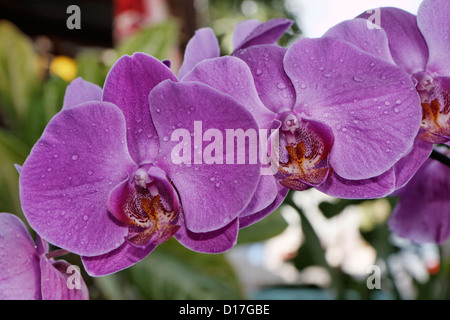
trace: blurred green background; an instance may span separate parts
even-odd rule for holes
[[[445,299],[450,298],[449,259],[449,246],[418,245],[394,237],[388,230],[386,222],[396,202],[396,198],[360,201],[340,200],[326,196],[314,190],[303,192],[291,192],[283,205],[268,217],[252,226],[241,230],[237,246],[225,254],[211,255],[195,253],[184,248],[173,239],[161,245],[148,257],[134,266],[110,276],[93,278],[84,273],[84,278],[88,285],[91,299]],[[240,0],[160,1],[159,15],[120,35],[111,25],[112,38],[111,45],[97,45],[49,35],[25,33],[15,22],[4,19],[0,21],[0,211],[17,214],[25,222],[18,194],[18,173],[14,166],[22,164],[48,122],[61,108],[66,87],[70,81],[78,76],[102,86],[108,70],[121,55],[139,51],[148,53],[159,59],[170,59],[175,70],[180,66],[185,45],[196,28],[210,26],[219,39],[223,55],[232,52],[231,39],[235,24],[246,19],[266,20],[278,17],[295,18],[282,0],[258,1]],[[283,46],[302,35],[297,22],[279,42]],[[79,256],[70,254],[63,259],[82,267]],[[374,264],[381,271],[377,275],[369,268]],[[378,280],[382,288],[370,289]]]

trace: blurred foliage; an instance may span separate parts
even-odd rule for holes
[[[61,109],[66,88],[69,82],[58,76],[58,70],[51,68],[52,56],[39,55],[35,48],[33,41],[8,21],[0,21],[0,103],[0,212],[8,212],[15,213],[27,224],[22,212],[19,199],[18,174],[14,164],[21,165],[40,136],[49,120]],[[234,272],[223,254],[211,255],[200,254],[186,249],[175,240],[172,239],[160,246],[148,257],[134,266],[110,276],[91,278],[83,270],[83,276],[88,286],[92,299],[240,299],[245,298]],[[75,58],[77,76],[102,86],[110,68],[120,56],[137,52],[145,52],[159,59],[166,59],[177,45],[178,24],[174,21],[170,20],[143,30],[126,39],[113,49],[87,48],[79,53]],[[244,228],[239,238],[240,242],[261,241],[280,233],[287,225],[279,213],[261,222],[262,230],[254,227]],[[77,265],[82,266],[80,258],[72,253],[63,258]],[[60,59],[59,66],[64,67],[64,59]]]
[[[232,37],[234,30],[236,24],[248,19],[255,19],[263,22],[275,18],[288,18],[294,21],[294,25],[291,28],[279,41],[280,45],[285,45],[299,36],[301,32],[298,27],[293,16],[286,8],[283,0],[260,0],[256,1],[250,0],[231,0],[229,1],[215,0],[199,1],[199,7],[205,18],[204,24],[211,27],[214,31],[219,40],[221,48],[222,54],[230,54],[232,51]]]
[[[37,53],[32,40],[22,33],[10,22],[0,20],[0,212],[16,213],[27,224],[20,207],[18,173],[14,165],[23,163],[48,122],[61,108],[68,82],[48,70],[52,57]],[[92,278],[83,271],[92,299],[245,299],[241,284],[224,254],[208,255],[187,250],[175,240],[171,239],[157,248],[152,254],[132,267],[109,276]],[[386,266],[382,280],[383,290],[368,290],[365,278],[361,279],[345,272],[342,268],[329,266],[326,256],[326,250],[304,211],[294,201],[290,192],[283,206],[291,206],[299,214],[304,241],[291,261],[300,272],[312,266],[320,266],[330,275],[330,284],[326,287],[295,285],[287,287],[273,286],[255,296],[264,299],[294,297],[301,299],[399,299],[403,297],[396,284],[395,271],[390,268],[389,259],[402,252],[403,248],[389,240],[391,235],[386,223],[387,217],[372,213],[374,202],[370,200],[350,200],[338,199],[332,202],[323,202],[317,205],[326,220],[334,219],[351,206],[358,206],[364,209],[363,221],[359,230],[363,239],[375,249],[378,263]],[[176,46],[179,26],[176,21],[171,20],[141,31],[111,49],[87,48],[74,57],[78,76],[102,86],[110,68],[121,55],[139,51],[148,53],[159,59],[167,59]],[[223,55],[230,52],[232,35],[235,24],[246,19],[256,19],[263,21],[278,17],[292,18],[281,0],[230,0],[204,0],[198,2],[199,9],[205,18],[203,24],[212,27],[219,39]],[[281,233],[288,226],[278,209],[272,214],[253,225],[240,230],[238,244],[262,242]],[[410,277],[418,293],[416,299],[450,299],[450,260],[442,260],[440,271],[430,276],[429,281],[422,282]],[[300,31],[295,24],[291,31],[281,39],[280,44],[286,44],[300,35]],[[81,265],[80,257],[70,254],[66,257],[70,263]],[[387,198],[389,212],[395,207],[396,198]]]

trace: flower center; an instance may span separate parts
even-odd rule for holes
[[[175,191],[162,170],[155,167],[149,168],[138,168],[130,179],[121,183],[112,192],[108,204],[108,209],[117,220],[129,226],[129,233],[127,241],[137,246],[144,246],[150,243],[159,244],[167,240],[178,231],[180,226],[175,224],[179,209],[178,200]]]
[[[450,127],[449,123],[450,117],[450,81],[441,77],[433,78],[428,72],[421,72],[414,75],[414,76],[417,81],[416,89],[420,96],[423,113],[421,125],[421,132],[419,136],[424,141],[437,144],[444,143],[450,139]]]
[[[288,113],[281,116],[281,124],[280,135],[278,175],[281,179],[280,183],[287,188],[298,190],[304,190],[312,186],[317,186],[323,183],[328,177],[330,172],[330,168],[328,164],[328,155],[331,150],[333,142],[333,138],[330,130],[323,125],[317,122],[303,119],[299,120],[297,116],[292,113]]]

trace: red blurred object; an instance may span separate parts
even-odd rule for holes
[[[166,0],[114,0],[113,17],[113,25],[114,39],[119,42],[123,39],[131,35],[137,31],[151,25],[159,23],[165,20],[169,15],[169,6]]]

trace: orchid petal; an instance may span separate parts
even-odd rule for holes
[[[251,26],[251,27],[255,26],[255,28],[244,37],[241,35],[234,40],[234,49],[235,51],[257,45],[268,44],[275,44],[278,40],[294,22],[290,20],[283,18],[276,18],[262,23],[257,26],[253,23],[249,23],[244,25],[246,27]],[[241,32],[243,26],[239,26],[235,32]]]
[[[294,109],[299,114],[303,112],[308,116],[327,125],[332,129],[335,140],[329,158],[329,163],[337,174],[343,178],[353,180],[367,179],[380,175],[391,168],[399,159],[409,151],[418,132],[422,116],[419,98],[408,75],[397,67],[372,56],[340,40],[332,38],[302,39],[291,45],[285,57],[285,70],[295,85],[297,100]]]
[[[356,19],[344,21],[329,29],[322,37],[332,37],[341,39],[349,42],[361,49],[381,59],[394,64],[389,48],[387,35],[383,29],[377,29],[374,25],[372,29],[368,27],[369,21],[364,19],[356,18]]]
[[[234,55],[247,63],[253,75],[256,89],[261,100],[266,107],[274,112],[279,113],[292,110],[295,102],[295,92],[291,81],[286,74],[283,68],[283,59],[286,52],[285,48],[274,45],[262,45],[252,47],[242,50],[237,51]]]
[[[204,84],[195,82],[178,83],[167,81],[157,86],[150,94],[149,98],[153,121],[160,135],[161,152],[159,156],[157,165],[165,171],[179,193],[184,212],[187,228],[194,233],[210,232],[221,228],[232,222],[248,204],[257,187],[260,171],[260,164],[251,164],[247,161],[243,164],[238,164],[236,158],[238,154],[242,155],[249,150],[250,145],[257,144],[256,140],[245,141],[245,150],[237,149],[238,145],[233,142],[233,163],[230,163],[231,149],[227,150],[224,141],[226,137],[226,129],[233,131],[241,129],[243,133],[247,131],[257,133],[258,126],[249,112],[232,98]],[[177,128],[188,133],[188,141],[182,141],[188,143],[189,163],[179,165],[174,161],[172,152],[177,144],[181,144],[177,138],[171,139]],[[222,155],[218,149],[216,159],[208,164],[204,163],[207,155],[205,151],[206,147],[202,140],[204,130],[212,129],[214,140],[218,145],[222,145]],[[192,146],[190,133],[194,135],[194,142]],[[164,108],[158,108],[164,104]]]
[[[416,16],[399,8],[384,7],[376,10],[380,10],[380,27],[386,32],[392,57],[397,65],[410,74],[425,70],[428,59],[428,48],[424,38],[417,25]],[[366,19],[370,17],[370,13],[366,12],[357,17]]]
[[[182,65],[179,70],[178,74],[178,78],[181,79],[191,70],[195,67],[195,65],[201,61],[212,58],[220,57],[220,49],[218,41],[216,36],[211,28],[202,28],[197,30],[194,35],[189,41],[186,47],[184,55],[184,60]]]
[[[86,284],[81,276],[80,270],[74,268],[74,266],[63,260],[51,261],[47,260],[45,257],[41,257],[40,261],[41,275],[41,282],[42,300],[89,300],[89,293]],[[72,275],[75,279],[69,279]]]
[[[97,255],[105,253],[119,246],[128,232],[127,228],[119,224],[107,213],[106,204],[110,190],[126,178],[136,166],[129,155],[126,142],[125,120],[121,111],[113,104],[102,102],[87,102],[74,108],[63,110],[54,117],[47,126],[42,136],[33,148],[23,167],[19,182],[23,210],[30,225],[43,237],[56,246],[81,255]]]
[[[82,257],[83,264],[86,271],[90,276],[105,276],[125,269],[135,264],[143,259],[151,253],[157,246],[153,243],[143,248],[137,247],[128,242],[124,242],[120,247],[107,253],[102,255],[89,257],[83,256]]]
[[[17,216],[7,213],[0,213],[0,300],[36,300],[41,299],[40,286],[40,281],[39,258],[35,249],[34,243],[25,225]]]
[[[427,68],[431,71],[443,75],[450,75],[450,67],[449,63],[450,59],[450,2],[446,0],[423,0],[420,6],[417,15],[417,23],[421,32],[427,43],[429,51],[429,58]]]
[[[102,95],[102,88],[97,85],[90,82],[83,80],[80,76],[71,82],[67,87],[65,93],[63,105],[63,109],[71,108],[81,103],[89,101],[101,101]]]
[[[148,96],[153,87],[165,79],[177,80],[170,70],[160,61],[148,55],[141,53],[136,53],[131,56],[123,56],[112,67],[105,81],[103,93],[103,101],[111,102],[120,108],[125,116],[127,129],[127,138],[130,154],[136,163],[153,160],[157,154],[159,149],[156,131],[152,124],[148,101]]]
[[[390,228],[393,232],[401,237],[407,238],[419,243],[428,242],[432,242],[441,244],[450,237],[450,208],[449,204],[450,194],[450,186],[448,177],[450,176],[450,168],[434,160],[428,160],[408,183],[404,188],[401,189],[396,193],[401,197],[394,210],[388,223]]]
[[[253,115],[261,128],[268,128],[271,124],[276,115],[264,106],[258,96],[254,83],[252,75],[248,66],[241,60],[235,57],[227,57],[229,56],[201,61],[194,69],[183,78],[183,82],[194,81],[205,83],[222,92],[228,94],[237,100],[241,104],[247,108]]]

